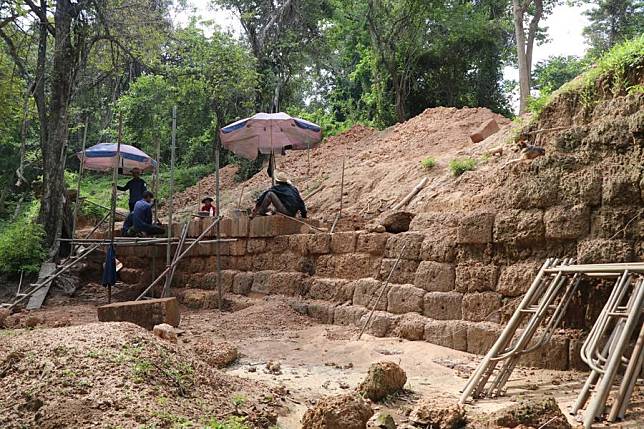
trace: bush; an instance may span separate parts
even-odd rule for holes
[[[464,158],[462,159],[456,159],[449,162],[449,168],[453,175],[457,177],[468,171],[474,170],[476,166],[476,160],[471,158]]]
[[[43,246],[43,240],[45,235],[45,231],[41,225],[31,222],[28,217],[24,217],[14,222],[0,227],[0,273],[16,273],[22,271],[33,273],[38,272],[41,264],[46,256],[46,252]]]
[[[421,162],[422,167],[427,170],[429,170],[431,169],[437,165],[437,161],[433,158],[431,157],[430,157],[423,159]]]

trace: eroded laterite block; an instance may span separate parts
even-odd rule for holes
[[[458,320],[462,319],[462,308],[463,294],[456,292],[430,292],[424,295],[423,310],[424,315],[431,318],[441,320]]]
[[[255,272],[253,277],[252,292],[263,293],[268,293],[270,287],[269,285],[270,277],[275,271],[270,271],[266,270],[268,271],[263,271]]]
[[[366,329],[366,332],[377,337],[384,337],[392,334],[396,329],[400,316],[396,316],[383,311],[375,311],[369,324]],[[366,324],[369,314],[365,314],[361,317],[360,326],[364,326]]]
[[[475,212],[463,217],[459,222],[457,230],[457,242],[461,244],[484,244],[492,242],[495,213]]]
[[[467,352],[476,354],[485,355],[495,343],[499,336],[502,330],[502,326],[496,323],[484,322],[482,323],[471,323],[467,325]]]
[[[617,240],[595,239],[597,240],[587,240],[579,242],[577,247],[578,263],[586,264],[633,262],[635,257],[633,246],[629,241]]]
[[[391,272],[390,283],[401,284],[413,284],[415,279],[415,274],[419,265],[418,261],[400,259],[396,265],[396,259],[391,259],[383,259],[380,266],[379,279],[386,280]]]
[[[430,320],[425,324],[424,335],[425,341],[434,344],[462,351],[467,350],[467,330],[468,326],[467,322],[457,321],[452,321]]]
[[[311,284],[307,296],[313,299],[317,299],[341,303],[351,301],[353,296],[355,283],[345,279],[325,278],[316,278],[311,279]]]
[[[334,270],[335,277],[350,279],[356,279],[368,277],[376,277],[378,273],[381,259],[368,254],[356,253],[354,254],[344,254],[334,255],[330,262],[335,265]]]
[[[401,257],[402,259],[413,260],[420,260],[420,255],[422,243],[425,237],[423,234],[415,232],[408,232],[406,233],[397,234],[390,237],[387,242],[385,252],[385,257],[390,258],[396,258]]]
[[[262,239],[249,239],[247,242],[247,253],[249,254],[253,254],[262,253],[266,251],[267,245],[266,240]]]
[[[473,143],[479,143],[500,130],[499,126],[495,119],[492,118],[484,123],[471,134],[470,138]]]
[[[452,264],[429,261],[422,261],[419,266],[415,274],[415,278],[414,285],[428,291],[435,291],[446,292],[454,289],[455,281],[455,269]]]
[[[422,260],[428,261],[445,262],[454,262],[456,255],[456,229],[453,227],[439,236],[428,236],[423,242],[421,246],[421,252],[420,256]]]
[[[547,239],[576,239],[584,236],[588,234],[590,226],[590,208],[585,205],[578,205],[571,207],[557,206],[549,209],[544,213],[545,235]]]
[[[424,317],[414,313],[408,313],[401,317],[394,333],[397,336],[412,341],[422,340],[424,336],[425,325],[428,320]]]
[[[218,307],[219,301],[218,291],[214,290],[196,289],[181,289],[183,290],[176,291],[177,299],[184,305],[189,308],[196,309],[213,309]]]
[[[626,175],[613,175],[604,177],[602,189],[602,201],[604,205],[627,205],[639,203],[640,197],[640,190],[638,184],[639,175],[634,175],[630,177]]]
[[[331,238],[330,249],[332,253],[351,253],[355,252],[357,239],[357,233],[353,232],[341,232],[332,234]]]
[[[269,294],[277,294],[287,296],[304,296],[307,290],[309,280],[303,273],[281,272],[270,274],[264,293]]]
[[[498,311],[501,306],[501,298],[500,294],[493,292],[485,292],[479,293],[466,294],[463,299],[463,319],[476,322],[481,321],[489,321],[498,322],[500,319],[500,315]]]
[[[386,244],[391,234],[385,233],[362,233],[358,235],[356,246],[356,251],[359,252],[368,253],[374,255],[384,255]]]
[[[556,370],[565,370],[569,369],[569,352],[570,340],[560,335],[554,335],[548,343],[534,351],[521,356],[518,364],[522,366],[535,367]],[[534,345],[534,339],[541,337],[536,335],[530,345]]]
[[[471,292],[493,291],[496,287],[498,276],[498,268],[494,265],[458,265],[456,269],[455,290],[462,293]]]
[[[233,293],[241,295],[248,295],[250,292],[252,287],[254,276],[253,272],[239,272],[234,276],[233,285]]]
[[[503,268],[496,288],[497,292],[504,296],[513,297],[519,296],[526,292],[532,283],[542,263],[538,262],[526,262],[508,266]]]
[[[131,322],[143,327],[151,331],[155,325],[165,323],[177,327],[180,322],[180,316],[179,305],[177,299],[173,297],[171,298],[156,299],[141,301],[131,301],[108,304],[97,308],[98,318],[100,322]]]
[[[315,302],[310,302],[307,308],[307,315],[317,320],[322,323],[327,324],[332,324],[334,315],[335,305],[324,302],[314,301]]]
[[[527,244],[544,240],[545,234],[545,227],[543,223],[543,212],[540,210],[509,210],[498,213],[495,219],[494,239],[496,242],[507,243]]]
[[[394,314],[417,313],[422,313],[423,309],[423,297],[427,291],[417,288],[412,285],[400,285],[392,284],[387,294],[387,299],[388,303],[387,307],[387,311]]]
[[[311,255],[326,254],[330,253],[331,234],[305,234],[309,237],[306,241],[306,253]]]
[[[355,325],[357,326],[362,316],[367,313],[367,309],[361,306],[351,305],[346,306],[336,306],[334,310],[334,324],[338,325],[349,326]]]
[[[362,306],[371,309],[376,303],[378,301],[377,310],[381,310],[385,311],[387,308],[387,296],[384,292],[379,301],[378,297],[383,287],[383,283],[373,278],[363,278],[354,282],[354,287],[353,304]]]

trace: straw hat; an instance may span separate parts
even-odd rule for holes
[[[287,174],[281,171],[275,171],[274,173],[274,177],[276,182],[292,184],[288,177]]]
[[[212,197],[208,196],[207,196],[203,198],[201,202],[204,204],[205,204],[207,200],[210,200],[210,202],[214,202],[214,199]]]

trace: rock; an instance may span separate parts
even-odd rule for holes
[[[369,224],[365,226],[365,230],[370,233],[382,233],[386,232],[386,230],[385,226],[377,224]]]
[[[153,326],[153,334],[162,339],[175,343],[177,342],[177,334],[174,328],[170,325],[166,323],[161,324]]]
[[[402,211],[392,213],[386,216],[380,221],[380,225],[384,227],[387,232],[394,233],[399,233],[409,231],[409,227],[411,222],[415,215],[413,213]]]
[[[11,311],[5,308],[0,308],[0,328],[5,328],[7,327],[6,323],[7,319],[11,314]]]
[[[386,413],[379,412],[372,417],[367,423],[367,428],[392,429],[396,429],[396,424],[393,418],[390,414]]]
[[[471,139],[473,143],[479,143],[500,130],[499,126],[495,119],[491,118],[480,126],[470,135],[470,139]]]
[[[206,340],[207,341],[202,341],[195,345],[194,349],[195,353],[211,366],[220,369],[228,366],[234,362],[239,357],[239,353],[237,347],[230,343],[224,341],[220,342],[214,342]]]
[[[369,369],[367,376],[357,389],[365,397],[375,401],[381,400],[387,396],[402,390],[407,380],[406,372],[396,364],[392,362],[385,361],[372,364]]]
[[[410,413],[409,418],[416,426],[425,427],[430,427],[434,429],[455,429],[464,427],[466,420],[465,410],[461,406],[456,404],[450,405],[439,404],[438,402],[426,399],[423,399]]]
[[[269,373],[274,375],[278,375],[282,374],[281,368],[281,364],[279,362],[269,361],[266,365],[266,369]]]
[[[24,325],[28,328],[34,328],[39,325],[43,323],[43,321],[41,317],[33,315],[29,315],[26,319],[24,323]]]
[[[373,411],[368,403],[358,395],[354,394],[346,394],[333,397],[327,397],[320,399],[314,407],[307,410],[302,419],[302,429],[364,429],[368,421],[373,414]]]
[[[524,425],[530,427],[545,429],[570,429],[571,426],[557,404],[554,398],[547,398],[540,401],[532,400],[528,400],[499,411],[492,416],[490,420],[490,424],[502,427],[514,428],[520,425]]]
[[[126,321],[131,322],[150,330],[157,324],[167,323],[173,326],[178,326],[180,321],[180,315],[179,306],[176,298],[170,298],[154,299],[142,301],[131,301],[114,303],[102,306],[97,308],[98,317],[99,321],[104,322]]]

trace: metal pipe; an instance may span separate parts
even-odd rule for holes
[[[623,379],[607,420],[612,423],[618,418],[623,418],[625,410],[628,405],[635,383],[641,370],[644,359],[644,323],[640,331],[636,344],[631,355],[629,364],[624,374]]]

